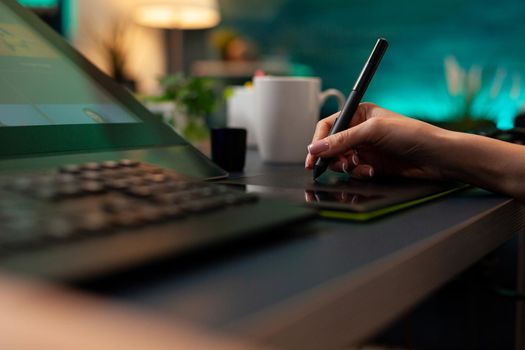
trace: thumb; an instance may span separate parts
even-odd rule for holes
[[[317,157],[330,158],[342,154],[344,154],[350,150],[368,141],[367,129],[369,129],[367,125],[368,121],[345,130],[317,141],[307,147],[310,154]]]

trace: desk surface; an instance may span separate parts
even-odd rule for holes
[[[337,222],[319,219],[293,228],[281,229],[286,239],[256,247],[244,247],[237,251],[233,249],[217,259],[210,259],[196,268],[183,271],[177,266],[141,272],[125,283],[116,283],[98,290],[105,295],[134,305],[151,309],[191,324],[238,337],[260,344],[299,349],[329,348],[362,342],[470,265],[498,246],[525,226],[525,212],[522,206],[513,200],[474,189],[442,199],[368,223]],[[262,164],[254,152],[249,153],[247,175],[253,175],[270,171],[279,172],[289,170],[290,166],[272,166]]]

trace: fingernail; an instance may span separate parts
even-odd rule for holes
[[[318,141],[308,146],[308,150],[310,154],[315,155],[316,155],[329,149],[329,146],[328,142],[324,141]]]
[[[305,161],[305,169],[308,169],[309,167],[309,161],[308,157]]]
[[[357,166],[359,164],[359,160],[356,154],[353,154],[352,157],[352,161],[355,166]]]
[[[347,162],[343,162],[342,164],[342,168],[344,173],[349,174],[348,169],[348,164]]]
[[[369,169],[369,177],[373,177],[374,175],[374,170],[371,166]]]

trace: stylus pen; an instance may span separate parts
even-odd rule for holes
[[[376,43],[357,80],[341,112],[330,130],[329,135],[332,135],[342,131],[349,127],[353,116],[354,115],[371,80],[376,71],[383,56],[387,49],[388,45],[387,39],[379,38]],[[331,159],[322,158],[318,158],[313,170],[313,176],[314,180],[323,174],[329,166]]]

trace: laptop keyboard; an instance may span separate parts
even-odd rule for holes
[[[239,206],[257,201],[257,196],[230,189],[225,186],[208,183],[193,181],[176,173],[154,165],[130,160],[119,160],[94,163],[66,165],[54,171],[35,174],[25,174],[0,180],[1,191],[0,204],[0,252],[15,248],[24,248],[64,240],[81,239],[97,235],[111,234],[122,229],[126,230],[173,221],[185,220],[189,218],[213,211],[220,211],[232,206]]]

